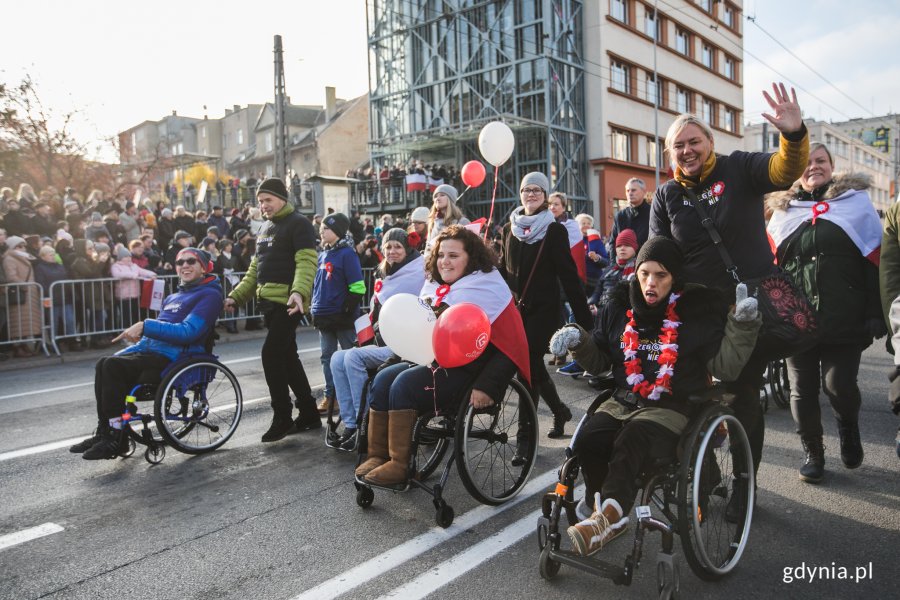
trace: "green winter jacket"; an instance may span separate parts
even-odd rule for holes
[[[893,331],[889,318],[891,305],[896,298],[900,297],[900,202],[896,202],[884,213],[884,225],[880,256],[880,263],[879,267],[881,302],[883,312],[889,331]]]
[[[317,269],[317,255],[315,249],[315,231],[310,221],[295,211],[291,204],[286,204],[260,232],[257,241],[257,253],[253,258],[246,274],[229,295],[238,305],[244,304],[253,297],[286,306],[291,293],[299,293],[303,299],[303,310],[308,313],[311,304],[313,280]]]

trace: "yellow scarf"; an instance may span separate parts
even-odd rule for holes
[[[698,180],[685,174],[680,167],[676,166],[674,172],[674,179],[685,188],[692,188],[696,187],[710,175],[716,164],[716,156],[714,150],[711,149],[710,155],[704,163]]]

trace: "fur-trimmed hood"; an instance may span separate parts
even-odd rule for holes
[[[834,176],[831,183],[821,199],[826,200],[831,200],[850,190],[865,190],[871,186],[871,177],[863,173],[843,173]],[[796,198],[801,189],[798,181],[789,190],[770,193],[766,198],[766,207],[771,210],[786,210],[791,200]]]

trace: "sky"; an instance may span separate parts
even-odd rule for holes
[[[78,109],[73,132],[93,156],[114,157],[104,139],[147,120],[157,120],[175,110],[182,116],[220,118],[231,105],[268,102],[273,98],[273,37],[279,33],[283,39],[287,92],[294,104],[324,104],[325,86],[336,86],[338,98],[352,98],[368,92],[365,0],[255,0],[251,2],[199,0],[132,2],[104,0],[32,0],[4,5],[3,51],[0,55],[0,81],[13,85],[27,73],[35,80],[43,102],[59,115]],[[744,122],[760,122],[766,106],[760,91],[775,79],[793,82],[806,117],[837,121],[900,110],[900,0],[744,0]],[[840,91],[829,85],[764,33],[776,38]],[[658,0],[663,13],[684,5],[682,0]]]

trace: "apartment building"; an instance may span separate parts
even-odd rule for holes
[[[742,148],[743,72],[742,2],[727,0],[692,0],[657,2],[650,0],[602,0],[585,4],[584,37],[586,72],[586,111],[592,196],[596,193],[598,225],[602,233],[609,234],[615,212],[625,205],[624,188],[628,178],[639,177],[647,183],[648,195],[652,194],[657,172],[661,183],[667,179],[668,166],[663,151],[665,132],[679,113],[692,113],[710,123],[714,133],[716,150],[724,154]]]

